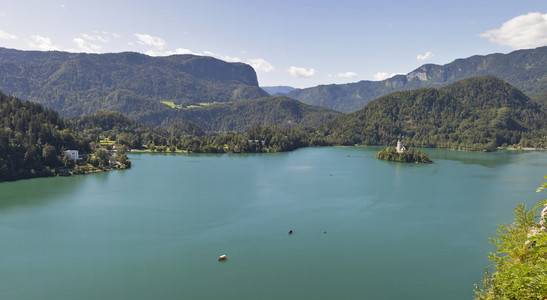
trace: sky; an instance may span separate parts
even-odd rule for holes
[[[212,56],[226,61],[248,63],[256,70],[260,86],[286,85],[301,88],[324,84],[356,82],[363,80],[381,80],[397,74],[406,74],[426,63],[447,64],[458,58],[495,53],[507,53],[519,49],[527,49],[547,45],[547,0],[515,0],[409,1],[399,0],[367,1],[277,0],[273,1],[249,0],[226,1],[216,0],[157,0],[153,1],[131,0],[8,0],[0,0],[0,47],[29,50],[105,53],[131,51],[156,56],[187,54]]]

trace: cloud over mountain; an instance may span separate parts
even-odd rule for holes
[[[509,46],[515,49],[525,49],[538,47],[547,45],[547,14],[542,14],[538,12],[532,12],[527,14],[518,16],[502,24],[500,28],[487,31],[481,34],[480,37],[486,38],[492,43],[504,46]]]
[[[299,78],[309,78],[314,76],[316,72],[316,70],[312,68],[308,69],[301,67],[291,66],[289,69],[289,73],[293,76]]]
[[[164,48],[166,44],[165,40],[159,37],[148,35],[150,34],[141,34],[135,33],[134,35],[138,40],[138,44],[154,47],[160,49],[164,49]]]
[[[343,73],[338,73],[333,75],[331,74],[327,75],[330,77],[343,78],[353,78],[358,77],[358,74],[354,72],[341,72]]]
[[[434,56],[432,52],[428,51],[426,53],[422,55],[418,54],[416,58],[421,62],[422,62],[431,58]]]
[[[265,72],[268,73],[274,71],[274,67],[269,63],[265,60],[261,58],[253,58],[255,59],[250,59],[246,62],[249,64],[257,71]]]
[[[17,39],[17,36],[16,36],[12,34],[10,34],[0,29],[0,39]]]

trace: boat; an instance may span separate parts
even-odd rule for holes
[[[223,261],[227,259],[227,256],[225,254],[221,255],[218,259],[218,261]]]

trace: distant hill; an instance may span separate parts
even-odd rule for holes
[[[296,89],[294,87],[286,86],[263,86],[265,87],[260,87],[269,94],[273,96],[280,95],[284,95]]]
[[[145,123],[156,126],[167,126],[173,123],[173,120],[183,120],[190,121],[198,125],[206,131],[214,131],[221,132],[232,131],[245,132],[256,126],[274,124],[289,128],[297,126],[314,127],[321,125],[341,114],[341,113],[325,108],[308,105],[287,97],[266,97],[258,99],[237,101],[239,102],[218,104],[196,108],[190,108],[175,110],[167,110],[159,112],[152,112],[140,116],[139,120]],[[155,120],[163,120],[161,123]]]
[[[40,103],[59,112],[61,116],[74,117],[92,114],[100,110],[116,110],[128,115],[136,117],[145,112],[155,112],[175,106],[186,106],[194,104],[220,102],[230,102],[267,96],[266,92],[259,88],[255,71],[251,66],[241,63],[229,63],[210,57],[187,55],[175,55],[164,57],[153,57],[133,52],[101,54],[93,54],[58,52],[23,51],[0,48],[0,90],[20,98]]]
[[[492,54],[484,56],[478,55],[463,59],[458,59],[445,65],[426,64],[411,72],[406,75],[398,75],[382,81],[361,81],[356,83],[323,85],[315,87],[295,90],[287,93],[287,96],[301,101],[308,104],[325,107],[344,112],[352,112],[362,108],[369,102],[377,98],[395,91],[409,90],[427,87],[441,87],[463,79],[477,76],[492,75],[503,79],[536,100],[541,105],[547,108],[547,97],[544,93],[547,89],[547,46],[534,49],[514,51],[508,54]]]
[[[361,144],[368,145],[394,145],[400,136],[407,146],[447,148],[473,150],[493,150],[498,146],[519,144],[524,146],[547,147],[547,116],[536,103],[519,90],[498,78],[491,76],[484,76],[463,80],[439,89],[431,88],[394,92],[371,102],[362,109],[352,114],[340,116],[324,126],[324,132],[331,143],[347,145]]]

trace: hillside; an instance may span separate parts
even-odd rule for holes
[[[304,89],[297,89],[286,94],[287,96],[301,101],[308,104],[325,107],[344,112],[353,112],[364,107],[368,102],[392,92],[430,87],[441,87],[471,77],[490,75],[503,79],[522,91],[528,96],[534,98],[541,105],[547,108],[547,97],[544,93],[547,89],[547,47],[515,51],[508,54],[493,54],[482,56],[478,55],[463,59],[458,59],[445,65],[426,64],[411,72],[406,75],[398,75],[382,81],[362,81],[354,83],[325,85]]]
[[[91,150],[89,144],[70,127],[64,119],[60,118],[57,113],[38,104],[25,101],[0,93],[0,182],[34,177],[49,176],[53,175],[55,168],[62,166],[63,150],[77,150],[81,153],[87,153]]]
[[[538,105],[520,91],[504,81],[491,76],[485,76],[466,79],[440,89],[429,88],[407,91],[395,92],[371,102],[362,109],[352,114],[339,117],[324,126],[325,133],[331,143],[349,145],[359,144],[370,145],[393,145],[399,137],[403,137],[403,142],[409,146],[446,148],[476,150],[492,150],[499,146],[519,144],[525,146],[546,147],[547,143],[545,139],[547,135],[547,116]]]
[[[205,130],[221,132],[232,131],[245,132],[255,126],[275,124],[288,128],[297,126],[312,127],[319,126],[341,114],[340,113],[329,109],[307,105],[293,99],[282,97],[265,97],[259,99],[238,101],[238,102],[219,104],[196,108],[163,111],[157,113],[153,112],[143,115],[139,118],[142,122],[156,126],[166,126],[172,124],[174,120],[185,120],[195,123]],[[154,120],[163,120],[161,123]]]
[[[272,96],[280,94],[285,94],[295,90],[295,88],[288,86],[261,86],[261,88]]]
[[[229,63],[210,57],[187,55],[175,55],[164,57],[152,57],[141,54],[128,52],[122,53],[94,54],[58,52],[23,51],[0,48],[0,89],[4,92],[26,100],[40,103],[49,108],[56,109],[63,117],[76,117],[91,114],[100,110],[117,110],[131,116],[137,116],[144,112],[168,110],[169,106],[165,102],[174,105],[184,106],[201,103],[228,102],[267,96],[266,92],[259,88],[255,71],[251,66],[241,63]]]

